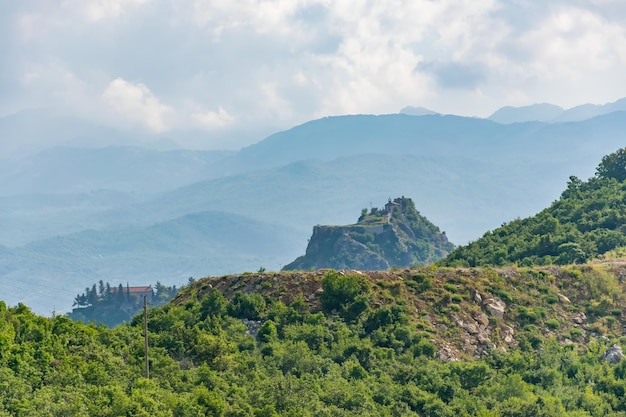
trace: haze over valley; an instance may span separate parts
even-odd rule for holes
[[[543,119],[537,112],[507,108],[509,116],[518,111],[518,123],[500,123],[487,119],[434,114],[418,116],[404,114],[341,116],[318,119],[269,136],[238,151],[160,150],[143,146],[108,145],[103,147],[55,146],[8,161],[0,167],[0,221],[2,227],[0,261],[1,282],[9,303],[24,301],[42,314],[69,310],[71,297],[89,283],[104,280],[116,284],[129,282],[179,284],[190,278],[264,269],[276,271],[303,253],[313,226],[320,224],[351,224],[362,208],[370,208],[392,196],[410,195],[419,211],[444,231],[451,242],[457,245],[472,241],[505,222],[534,214],[558,198],[571,175],[588,179],[602,156],[622,146],[626,123],[626,112],[615,111],[574,122],[524,120]]]
[[[586,3],[403,1],[382,5],[366,2],[261,2],[257,4],[157,0],[9,2],[0,7],[0,193],[0,287],[9,305],[26,300],[36,312],[67,311],[74,295],[96,280],[143,285],[160,280],[169,285],[184,283],[188,278],[258,269],[277,270],[304,252],[314,225],[353,225],[359,212],[401,195],[412,199],[420,213],[445,232],[448,239],[457,246],[474,240],[505,222],[532,215],[558,198],[571,175],[589,179],[601,157],[623,146],[626,87],[626,10],[620,1],[596,0]]]

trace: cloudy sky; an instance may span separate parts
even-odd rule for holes
[[[423,106],[439,112],[486,117],[501,106],[549,102],[568,108],[586,102],[601,104],[626,97],[626,2],[618,0],[269,0],[1,0],[0,5],[0,117],[28,108],[48,107],[117,128],[165,134],[182,130],[195,130],[217,136],[228,131],[280,129],[323,116],[362,113],[397,113],[404,105]]]

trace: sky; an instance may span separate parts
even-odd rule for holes
[[[202,147],[228,147],[223,138],[230,138],[232,148],[243,144],[236,132],[266,132],[283,129],[317,118],[334,115],[396,113],[405,106],[422,106],[441,113],[486,117],[502,106],[548,102],[567,108],[585,103],[604,104],[626,96],[626,3],[622,0],[336,0],[0,0],[0,117],[31,108],[49,108],[105,126],[166,136],[185,131],[201,132]]]

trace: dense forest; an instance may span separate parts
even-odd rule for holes
[[[625,271],[582,267],[548,271],[533,269],[505,270],[461,270],[425,267],[413,270],[381,272],[373,276],[335,272],[268,273],[201,279],[189,285],[169,304],[148,310],[150,379],[144,377],[144,343],[141,316],[114,328],[79,323],[62,316],[47,318],[36,316],[24,305],[8,308],[0,302],[0,415],[33,416],[419,416],[626,416],[626,360],[612,365],[606,358],[613,344],[623,343],[618,319],[626,306],[619,278]],[[463,339],[472,332],[463,314],[478,315],[491,297],[508,302],[504,315],[490,314],[483,327],[491,330],[487,353],[472,355],[463,347]],[[585,312],[589,318],[580,326],[570,320]],[[515,329],[515,341],[506,340],[507,325]],[[558,300],[562,291],[572,298],[570,304]],[[441,355],[456,350],[456,359]],[[486,303],[477,303],[479,293]]]
[[[492,231],[488,232],[479,239],[465,246],[456,248],[441,264],[463,266],[507,265],[516,264],[522,266],[560,264],[583,263],[607,252],[626,245],[626,147],[604,157],[596,170],[596,175],[587,181],[583,181],[573,176],[569,180],[567,188],[556,202],[533,217],[511,221]]]

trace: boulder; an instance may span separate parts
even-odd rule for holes
[[[491,342],[488,336],[485,332],[482,332],[477,335],[477,339],[480,344],[484,345],[491,344]]]
[[[581,312],[576,314],[572,317],[572,321],[577,324],[582,324],[585,322],[586,318],[586,317],[585,313]]]
[[[486,300],[484,304],[485,307],[490,314],[495,317],[501,319],[503,318],[506,308],[506,304],[502,301],[491,298]]]
[[[479,333],[479,329],[477,325],[473,323],[465,323],[463,326],[464,329],[470,334],[475,335]]]
[[[480,326],[484,328],[485,327],[489,325],[489,319],[487,315],[483,313],[480,314],[473,318]]]
[[[620,362],[623,358],[624,356],[621,347],[616,344],[613,344],[604,354],[602,358],[604,360],[610,364],[616,364]]]
[[[475,292],[474,295],[474,301],[479,304],[482,304],[482,296],[477,292]]]
[[[558,293],[557,296],[560,301],[560,302],[568,304],[571,303],[571,302],[568,297],[560,293]]]

